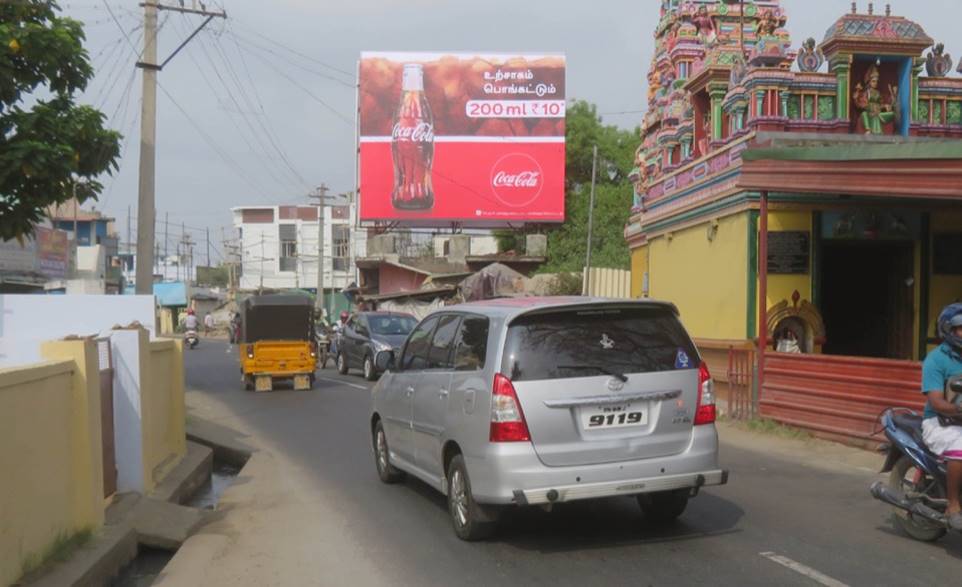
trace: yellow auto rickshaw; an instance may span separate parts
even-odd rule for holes
[[[250,297],[241,304],[241,319],[239,343],[239,356],[244,385],[247,390],[270,391],[278,380],[290,380],[296,390],[310,389],[313,385],[316,366],[316,347],[313,324],[313,304],[309,298],[297,295],[272,294]]]

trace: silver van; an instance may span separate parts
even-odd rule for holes
[[[719,467],[713,383],[672,303],[565,297],[504,299],[453,306],[432,313],[415,328],[398,354],[388,350],[378,353],[376,361],[385,374],[373,389],[371,428],[377,473],[385,484],[400,481],[407,472],[445,493],[456,534],[467,541],[490,536],[499,517],[509,507],[550,504],[610,496],[635,495],[646,517],[659,523],[676,519],[702,486],[726,484],[728,472]]]

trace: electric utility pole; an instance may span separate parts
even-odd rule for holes
[[[184,6],[184,0],[179,0],[179,6],[166,5],[159,2],[149,0],[141,3],[144,9],[144,48],[141,60],[135,65],[142,69],[143,83],[139,171],[136,294],[152,294],[153,288],[154,243],[155,203],[156,116],[156,101],[157,75],[174,56],[215,17],[226,18],[226,11],[209,11],[201,1],[191,0],[191,7]],[[161,63],[157,63],[157,13],[162,10],[206,16],[202,24]]]
[[[591,261],[592,243],[593,221],[593,213],[595,200],[596,169],[597,165],[598,149],[596,144],[593,148],[592,169],[592,175],[590,193],[588,230],[586,250],[586,256],[584,282],[584,291],[583,295],[588,296],[591,291]]]
[[[325,213],[325,200],[329,189],[323,182],[310,197],[318,199],[318,231],[317,294],[315,302],[315,306],[317,310],[321,310],[325,307],[324,290],[324,235]]]

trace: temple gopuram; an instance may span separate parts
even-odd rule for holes
[[[635,198],[625,236],[632,253],[632,294],[674,301],[724,391],[730,380],[732,409],[759,409],[762,415],[832,436],[864,440],[872,433],[875,415],[889,405],[921,406],[919,361],[937,344],[935,322],[941,307],[962,298],[962,78],[946,48],[928,36],[920,23],[892,13],[890,6],[856,5],[827,26],[824,38],[795,44],[787,31],[788,15],[777,0],[663,0],[650,70],[648,104],[634,170]]]

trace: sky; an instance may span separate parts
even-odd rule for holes
[[[354,190],[354,113],[355,106],[354,73],[360,51],[564,52],[567,57],[567,97],[594,102],[606,123],[635,128],[644,115],[647,71],[654,48],[653,33],[658,19],[660,0],[595,0],[591,2],[560,2],[556,0],[488,0],[481,2],[426,0],[206,0],[207,7],[226,9],[228,19],[215,19],[177,54],[159,75],[157,127],[156,200],[158,222],[170,219],[172,235],[184,223],[198,241],[207,227],[216,242],[231,223],[229,208],[236,206],[308,202],[307,194],[323,182],[335,193]],[[86,22],[87,47],[97,74],[79,101],[100,107],[110,126],[125,134],[119,173],[103,179],[107,188],[95,207],[116,218],[122,241],[126,241],[128,208],[133,219],[131,236],[135,240],[142,76],[133,66],[143,46],[142,10],[138,0],[60,0],[65,14]],[[957,0],[891,0],[893,13],[914,19],[951,54],[962,54],[957,25],[962,21],[962,3]],[[795,49],[809,36],[821,40],[830,25],[851,7],[850,0],[782,0]],[[158,55],[163,60],[203,21],[199,16],[161,13]],[[867,11],[867,0],[858,0],[861,13]],[[884,11],[885,1],[876,2],[876,12]]]

